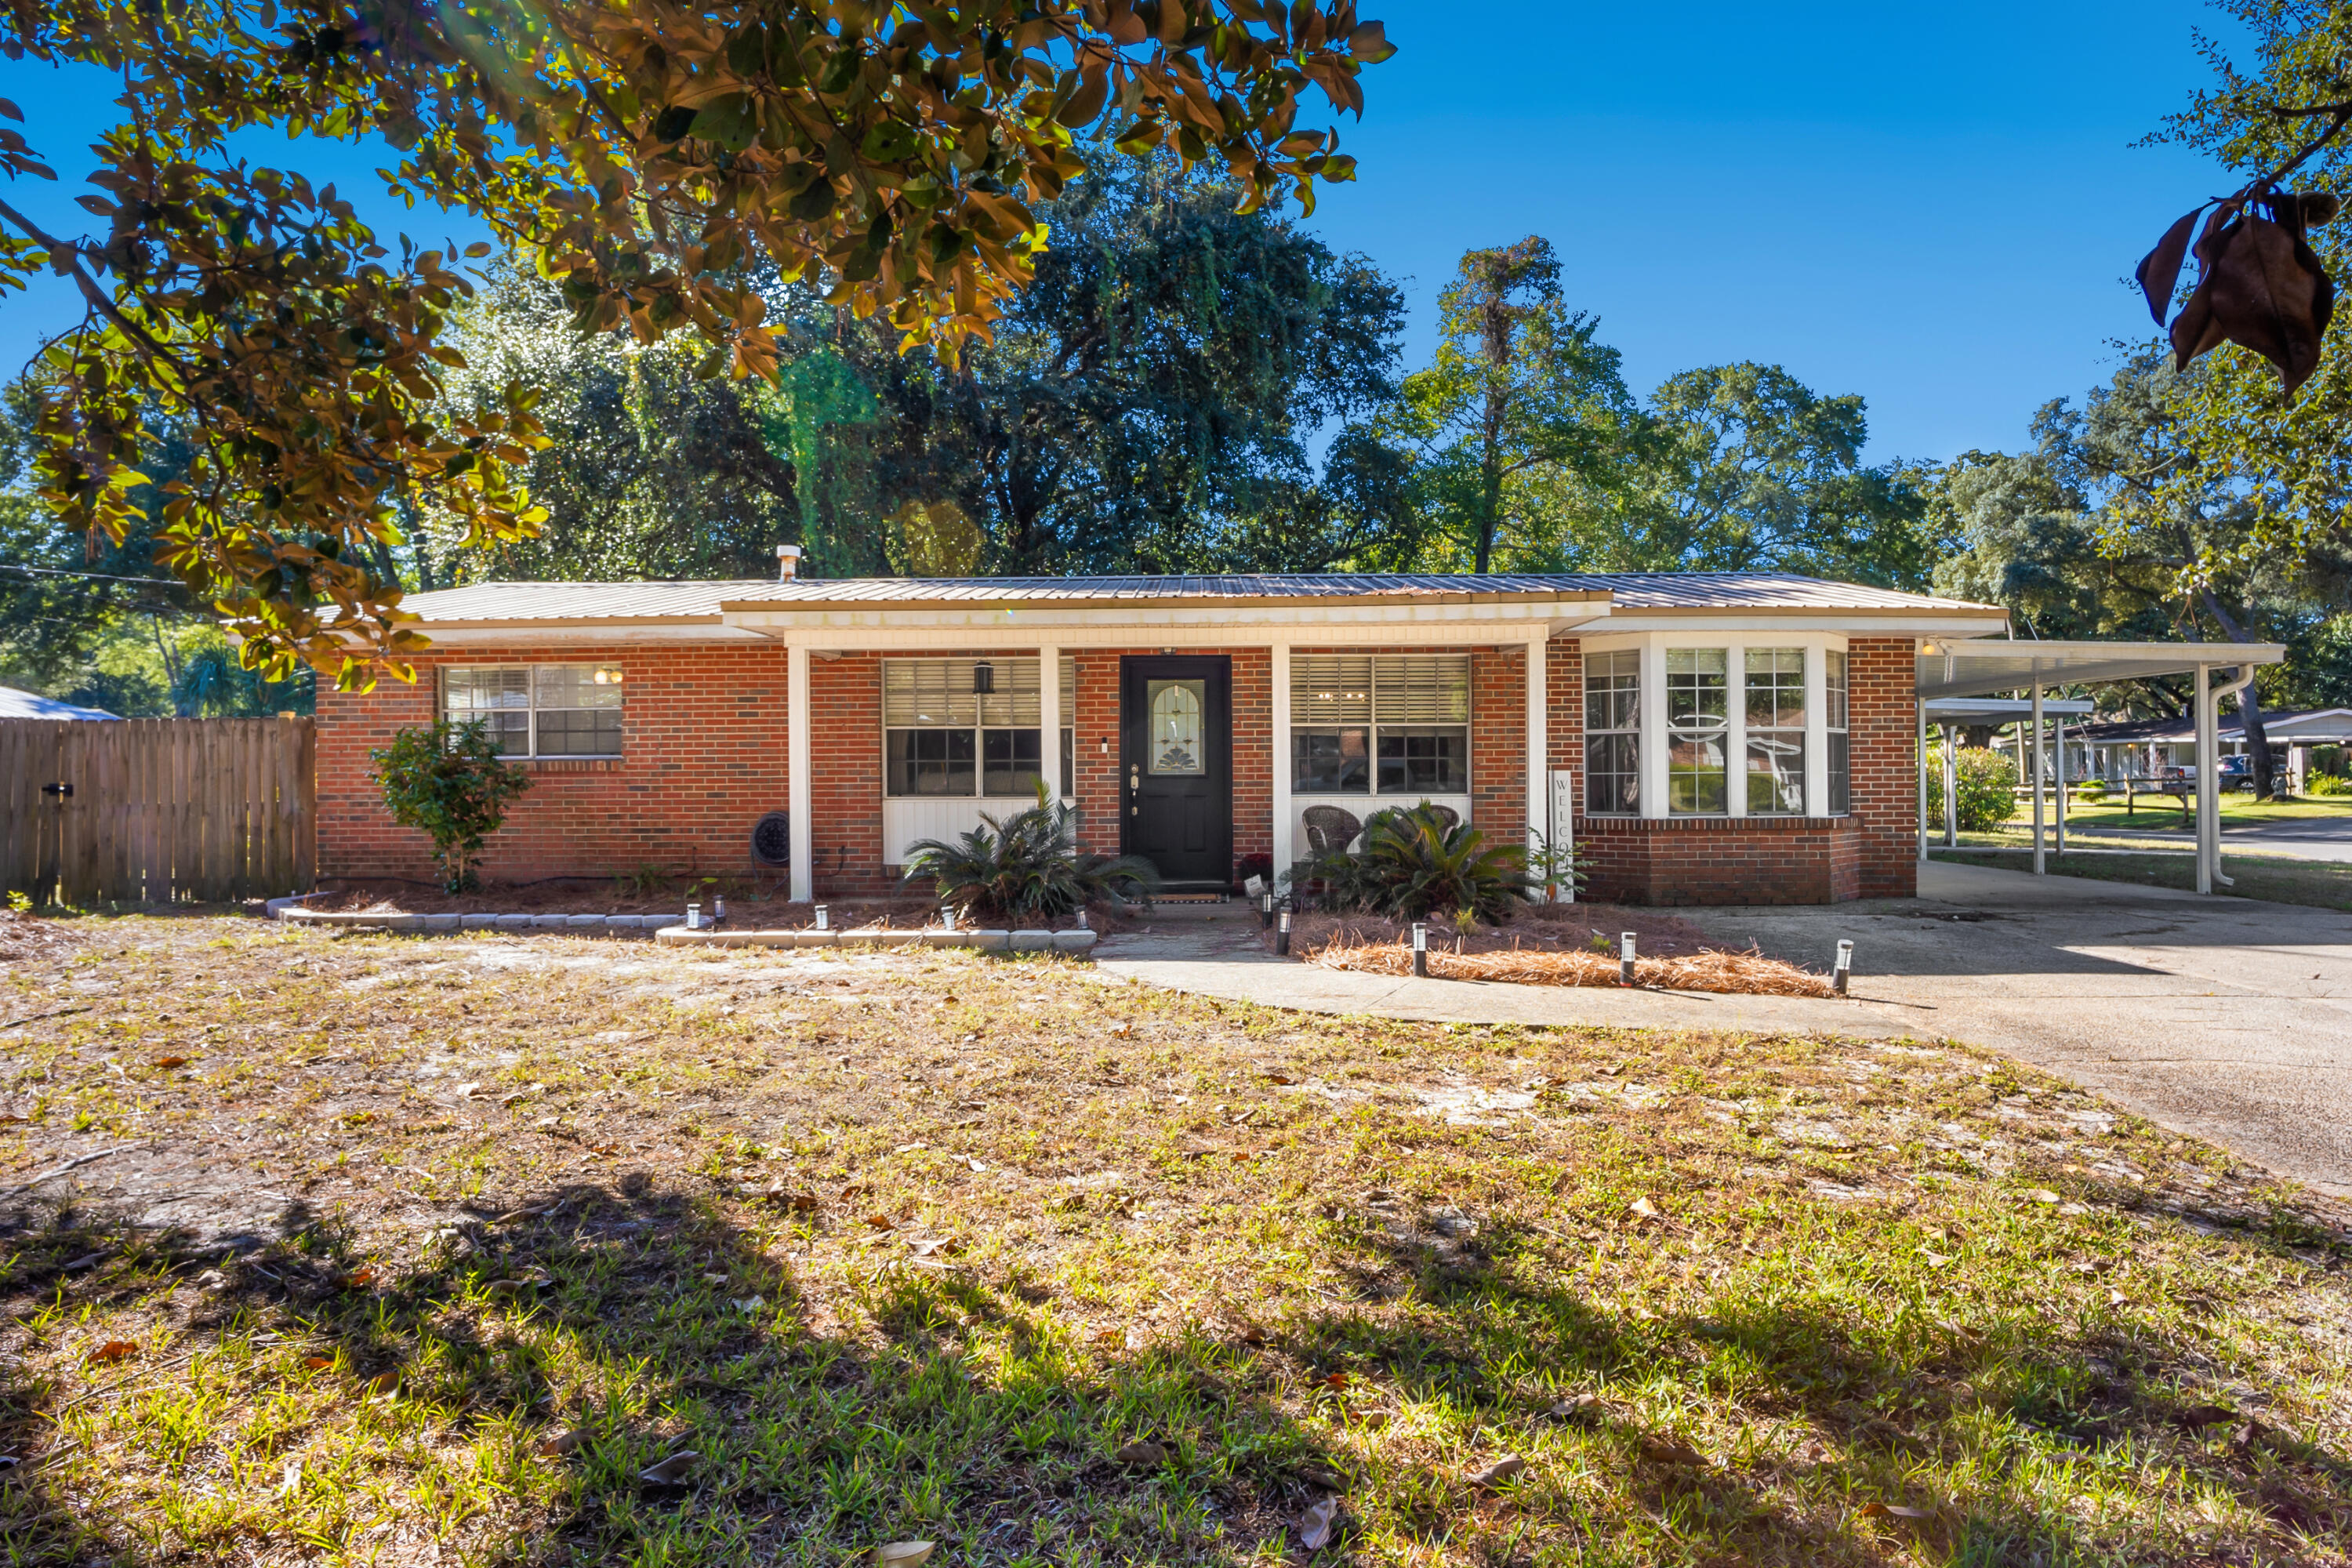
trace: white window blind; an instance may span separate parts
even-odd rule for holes
[[[1469,661],[1466,655],[1382,656],[1372,660],[1376,721],[1382,724],[1464,724],[1468,721]]]
[[[1298,726],[1367,723],[1371,719],[1372,658],[1358,656],[1294,655],[1292,665],[1292,723]]]
[[[982,659],[929,658],[883,661],[884,727],[893,729],[959,727],[1033,728],[1041,723],[1040,661],[1034,657]],[[1066,723],[1075,700],[1074,663],[1066,662],[1062,682]],[[992,669],[992,691],[975,693],[976,669],[983,664]]]

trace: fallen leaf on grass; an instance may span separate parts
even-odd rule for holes
[[[1130,1021],[1118,1024],[1111,1026],[1108,1032],[1112,1037],[1124,1037],[1131,1035],[1136,1026]]]
[[[1681,1441],[1645,1435],[1638,1438],[1638,1446],[1643,1458],[1654,1463],[1688,1468],[1706,1468],[1706,1459],[1689,1445]]]
[[[1335,1391],[1342,1391],[1348,1387],[1349,1382],[1349,1375],[1343,1372],[1334,1372],[1325,1376],[1321,1381],[1328,1387]]]
[[[2055,1205],[2061,1201],[2060,1194],[2054,1191],[2045,1188],[2028,1189],[2024,1195],[2035,1202],[2047,1205]]]
[[[1873,1501],[1864,1506],[1861,1511],[1864,1517],[1878,1518],[1892,1518],[1911,1521],[1924,1521],[1933,1517],[1929,1510],[1906,1506]]]
[[[187,1065],[189,1058],[180,1056],[165,1056],[155,1059],[152,1064],[157,1070],[169,1070]]]
[[[1165,1464],[1169,1457],[1168,1450],[1160,1444],[1147,1440],[1137,1440],[1128,1443],[1116,1450],[1113,1457],[1122,1464],[1142,1468],[1157,1468]]]
[[[936,1544],[929,1541],[904,1541],[881,1545],[874,1548],[874,1559],[877,1568],[919,1568],[931,1557]]]
[[[655,1486],[672,1487],[683,1486],[699,1455],[697,1451],[688,1449],[679,1451],[640,1472],[640,1480]]]
[[[91,1351],[85,1358],[86,1363],[109,1363],[119,1362],[137,1353],[140,1347],[133,1342],[115,1340],[107,1342]]]
[[[389,1398],[398,1391],[401,1375],[396,1372],[384,1372],[371,1379],[366,1385],[368,1396],[373,1399]]]
[[[1555,1418],[1579,1422],[1595,1421],[1604,1413],[1601,1396],[1590,1392],[1582,1392],[1550,1405],[1547,1414]]]
[[[708,1272],[701,1277],[705,1282],[715,1285],[724,1285],[729,1283],[730,1277],[724,1273]]]
[[[940,1254],[954,1256],[960,1249],[954,1238],[926,1238],[909,1241],[909,1249],[915,1257],[927,1258]]]
[[[1483,1468],[1469,1474],[1466,1479],[1471,1485],[1480,1487],[1492,1487],[1519,1475],[1527,1467],[1525,1459],[1517,1454],[1507,1454]]]
[[[2191,1431],[2199,1431],[2210,1426],[2228,1422],[2235,1418],[2237,1413],[2231,1408],[2212,1404],[2205,1404],[2188,1408],[2179,1413],[2176,1418],[2179,1425]]]
[[[746,1298],[734,1299],[731,1304],[739,1310],[748,1313],[756,1312],[764,1309],[766,1305],[763,1296],[756,1294]]]
[[[363,1289],[375,1283],[381,1277],[378,1270],[372,1267],[364,1266],[350,1272],[333,1277],[332,1282],[338,1289]]]
[[[303,1469],[302,1463],[299,1458],[287,1460],[282,1469],[279,1493],[280,1497],[291,1497],[298,1491],[301,1484]]]
[[[1278,1086],[1293,1086],[1298,1081],[1290,1076],[1277,1072],[1272,1072],[1267,1075],[1267,1079],[1270,1083]]]
[[[1646,1197],[1637,1197],[1628,1207],[1628,1213],[1639,1218],[1655,1218],[1659,1212],[1649,1201]]]
[[[558,1458],[575,1452],[587,1439],[585,1429],[574,1428],[545,1437],[536,1446],[536,1453],[542,1458]]]
[[[1917,1254],[1932,1268],[1940,1268],[1946,1267],[1954,1260],[1952,1257],[1936,1252],[1930,1249],[1922,1247]]]
[[[1308,1551],[1318,1551],[1328,1544],[1334,1533],[1339,1504],[1337,1497],[1327,1497],[1310,1506],[1298,1517],[1294,1525],[1301,1546]]]
[[[306,1369],[313,1371],[323,1371],[331,1369],[336,1364],[333,1357],[313,1354],[304,1357],[303,1363]]]
[[[1290,1473],[1302,1481],[1336,1492],[1346,1492],[1350,1484],[1347,1479],[1329,1469],[1314,1467],[1292,1467]]]
[[[874,1215],[866,1217],[864,1224],[879,1231],[887,1231],[895,1228],[895,1222],[888,1216],[881,1215]]]

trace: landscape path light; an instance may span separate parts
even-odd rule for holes
[[[1833,973],[1833,990],[1837,995],[1847,995],[1853,958],[1853,944],[1852,940],[1838,941]]]
[[[1620,973],[1621,984],[1629,987],[1635,985],[1636,933],[1630,931],[1621,932],[1620,944]]]
[[[1290,950],[1291,926],[1292,921],[1291,911],[1286,907],[1278,913],[1276,952],[1278,956],[1288,956]]]
[[[1421,978],[1428,978],[1427,946],[1427,929],[1424,922],[1416,921],[1412,924],[1412,961],[1413,976]]]
[[[697,902],[688,902],[686,909],[686,924],[690,931],[702,929],[703,922],[700,904]]]
[[[814,929],[820,931],[829,930],[829,914],[827,906],[821,904],[814,906]]]

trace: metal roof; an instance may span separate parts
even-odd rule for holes
[[[402,605],[426,623],[645,622],[721,624],[723,610],[845,605],[870,605],[1057,604],[1139,606],[1150,603],[1410,599],[1438,601],[1606,601],[1622,609],[1923,611],[1978,611],[1993,619],[2004,615],[1998,607],[1776,573],[1529,574],[1274,574],[1132,576],[750,580],[619,583],[488,583],[409,595]]]
[[[1970,698],[1948,698],[1926,700],[1921,705],[1929,724],[2004,724],[2020,721],[2031,721],[2032,704],[2029,699]],[[2091,715],[2095,710],[2095,703],[2088,700],[2045,698],[2042,705],[2045,716],[2073,718]]]
[[[79,706],[18,689],[0,687],[0,719],[37,719],[59,721],[120,721],[120,716],[105,710]]]
[[[2192,672],[2201,666],[2218,668],[2283,662],[2286,649],[2280,644],[2111,642],[1937,638],[1924,644],[1916,664],[1916,690],[1923,699],[1959,698],[2020,690],[2038,682],[2046,688],[2105,682]]]
[[[2272,742],[2340,743],[2352,737],[2352,709],[2329,709],[2268,712],[2263,716],[2266,736]],[[2158,719],[2111,722],[2084,726],[2078,732],[2084,741],[2099,744],[2153,743],[2186,744],[2195,742],[2195,727],[2192,719]],[[2242,738],[2244,724],[2242,712],[2219,719],[2218,733],[2224,738]]]

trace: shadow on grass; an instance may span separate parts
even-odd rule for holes
[[[1250,1350],[1196,1333],[1143,1346],[1082,1344],[1048,1310],[1041,1281],[982,1279],[949,1259],[915,1259],[898,1243],[859,1276],[846,1325],[803,1298],[788,1261],[790,1236],[752,1234],[699,1200],[579,1185],[478,1205],[483,1216],[436,1234],[418,1265],[375,1273],[334,1228],[297,1205],[282,1212],[276,1238],[230,1251],[68,1213],[16,1232],[1,1286],[11,1315],[88,1352],[67,1324],[83,1311],[152,1306],[171,1343],[57,1382],[11,1368],[0,1415],[7,1453],[45,1456],[0,1494],[0,1562],[207,1562],[295,1545],[367,1555],[370,1528],[392,1507],[426,1518],[442,1543],[491,1560],[710,1564],[838,1561],[886,1541],[929,1538],[963,1561],[1240,1560],[1284,1531],[1336,1463],[1281,1414]],[[218,1345],[244,1394],[191,1435],[151,1392],[190,1376],[171,1356]],[[59,1436],[86,1412],[116,1416],[104,1478],[80,1470]],[[1139,1438],[1165,1446],[1164,1462],[1120,1463],[1116,1451]],[[673,1485],[642,1479],[682,1452]],[[282,1337],[245,1354],[267,1324]]]

